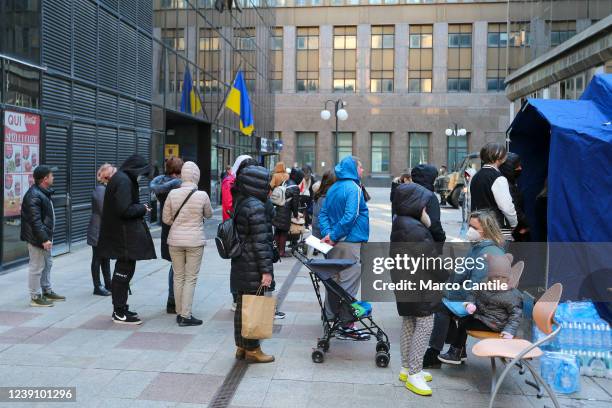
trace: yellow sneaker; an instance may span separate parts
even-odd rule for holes
[[[413,375],[409,375],[405,384],[406,388],[418,395],[425,396],[432,396],[432,390],[427,384],[424,377],[421,373],[418,373]]]
[[[407,381],[408,377],[408,369],[402,368],[399,375],[399,381],[404,382],[404,383]],[[423,376],[424,380],[427,382],[431,382],[433,379],[432,375],[428,372],[422,370],[419,374]]]

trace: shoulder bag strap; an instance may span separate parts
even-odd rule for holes
[[[187,202],[190,198],[197,190],[197,188],[194,188],[187,196],[181,205],[178,210],[175,214],[173,218],[173,222],[175,221],[179,214],[182,209]]]

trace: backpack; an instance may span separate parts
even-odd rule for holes
[[[287,190],[286,182],[283,182],[282,184],[274,188],[270,196],[270,201],[275,205],[280,206],[284,206],[287,202],[291,200],[292,199],[287,200],[286,197],[286,188]]]
[[[215,238],[215,242],[219,254],[222,259],[232,259],[240,256],[242,252],[242,243],[239,238],[237,230],[235,225],[234,218],[243,204],[247,199],[246,197],[235,210],[228,219],[218,225],[217,234]]]

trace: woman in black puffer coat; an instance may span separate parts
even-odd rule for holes
[[[245,359],[249,362],[258,363],[265,363],[274,361],[274,356],[267,355],[261,351],[259,340],[247,339],[242,337],[241,333],[242,323],[242,296],[246,294],[256,294],[261,285],[269,290],[274,290],[272,232],[269,215],[265,206],[268,197],[270,177],[269,171],[252,159],[247,159],[241,165],[237,173],[236,180],[232,189],[234,217],[234,222],[242,247],[241,256],[231,259],[231,287],[237,291],[237,306],[234,318],[235,343],[237,348],[236,359]]]
[[[275,228],[274,238],[276,242],[281,257],[291,256],[290,254],[286,254],[285,249],[289,231],[291,224],[291,218],[298,216],[300,201],[300,192],[299,185],[304,178],[304,174],[300,168],[292,168],[289,180],[285,183],[286,189],[285,195],[286,201],[284,206],[276,206],[275,214],[271,222]]]
[[[429,373],[423,372],[423,359],[433,327],[434,311],[439,305],[441,294],[423,290],[419,291],[419,282],[431,280],[435,282],[444,281],[443,277],[436,271],[425,269],[414,271],[395,269],[391,271],[392,281],[397,282],[407,280],[416,283],[416,290],[404,291],[396,291],[396,296],[398,313],[402,318],[402,325],[400,346],[402,361],[402,367],[399,378],[406,381],[406,387],[418,395],[431,395],[431,389],[425,382],[431,377]],[[396,214],[392,224],[390,256],[394,258],[398,255],[402,256],[406,254],[411,258],[436,257],[435,241],[430,231],[431,223],[426,208],[434,194],[424,187],[415,183],[400,184],[395,190],[392,205],[392,212]]]

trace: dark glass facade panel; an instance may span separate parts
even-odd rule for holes
[[[35,63],[40,63],[41,32],[41,16],[40,12],[41,8],[41,0],[0,0],[0,53],[12,56],[16,58]]]
[[[8,61],[4,61],[5,72],[6,92],[4,102],[8,105],[37,109],[40,107],[40,72],[36,69],[20,64]]]

